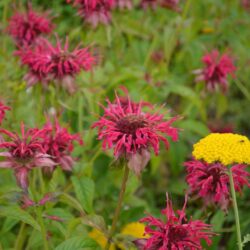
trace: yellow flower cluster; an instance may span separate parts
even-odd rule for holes
[[[133,222],[126,225],[125,226],[122,230],[121,233],[122,235],[126,235],[134,237],[136,239],[141,238],[145,238],[148,236],[144,236],[145,225],[141,223],[137,222]],[[107,239],[102,232],[98,231],[97,229],[94,229],[89,233],[89,237],[93,239],[104,249],[105,246],[107,242]],[[116,245],[112,244],[110,249],[113,250],[115,250],[115,246]],[[124,249],[125,249],[123,245],[121,244],[119,244],[119,248]]]
[[[199,141],[198,143],[194,144],[194,149],[192,153],[195,159],[199,160],[203,160],[208,163],[219,162],[225,165],[230,165],[236,163],[241,163],[250,164],[250,143],[249,139],[245,136],[229,133],[212,133],[207,136]]]

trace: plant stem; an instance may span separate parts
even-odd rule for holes
[[[15,243],[15,248],[13,249],[17,250],[21,250],[23,249],[23,245],[25,238],[25,224],[26,223],[22,222],[20,227],[18,235]]]
[[[116,225],[118,221],[118,219],[121,209],[124,196],[126,188],[126,186],[129,174],[129,169],[127,165],[125,165],[125,168],[122,182],[121,189],[119,195],[118,203],[116,208],[112,223],[111,229],[110,230],[109,235],[106,246],[105,245],[105,250],[109,250],[111,243],[112,237],[116,229]]]
[[[241,235],[240,224],[238,208],[237,203],[235,190],[233,176],[231,168],[230,168],[229,172],[230,186],[233,202],[233,206],[234,210],[235,220],[237,236],[238,245],[238,249],[240,250],[244,249],[242,248]]]
[[[43,240],[44,248],[42,249],[46,250],[49,250],[49,247],[47,237],[46,227],[45,227],[42,215],[42,212],[41,207],[37,207],[39,208],[36,208],[37,219],[41,228],[41,232]]]

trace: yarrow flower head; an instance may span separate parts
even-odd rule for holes
[[[21,125],[21,133],[20,137],[17,133],[8,131],[9,130],[0,129],[0,133],[10,138],[10,141],[4,141],[0,143],[0,149],[5,149],[5,152],[0,152],[0,156],[5,157],[4,161],[0,161],[0,168],[11,168],[14,170],[17,182],[17,183],[22,189],[27,190],[28,186],[28,174],[33,168],[38,167],[52,167],[56,164],[51,158],[45,151],[42,145],[42,140],[47,132],[47,129],[42,129],[40,130],[36,128],[32,129],[25,130],[23,122]]]
[[[245,136],[229,133],[212,133],[207,136],[199,141],[199,142],[193,145],[194,149],[192,153],[195,159],[199,160],[203,160],[208,163],[219,162],[226,166],[233,164],[250,164],[250,143],[249,139]]]
[[[209,164],[202,161],[193,160],[184,163],[188,174],[186,178],[191,193],[198,194],[204,201],[205,205],[212,205],[215,203],[219,205],[223,210],[227,210],[230,200],[230,183],[228,173],[228,168],[220,163],[213,163]],[[242,189],[245,185],[250,187],[250,174],[244,169],[248,166],[241,164],[237,164],[232,167],[232,171],[234,182],[234,186],[236,191],[241,193]]]
[[[7,29],[9,33],[13,38],[17,44],[17,45],[22,46],[29,45],[36,41],[39,36],[43,35],[48,34],[52,32],[53,28],[53,24],[51,22],[48,18],[48,14],[46,13],[38,13],[32,10],[30,4],[26,13],[22,13],[17,11],[10,19],[8,28]]]
[[[10,107],[6,106],[0,101],[0,126],[2,122],[5,117],[5,114],[7,110],[10,110]]]
[[[51,155],[56,163],[61,166],[62,169],[66,171],[71,171],[74,164],[74,161],[71,155],[74,148],[74,146],[73,142],[76,141],[81,144],[83,143],[83,142],[78,134],[70,134],[66,128],[60,126],[58,120],[57,122],[56,118],[53,125],[49,120],[47,123],[44,128],[49,130],[50,132],[45,135],[43,139],[43,147],[45,151],[48,155]],[[54,169],[52,168],[48,168],[48,170],[52,171]]]
[[[218,51],[217,50],[213,50],[212,52],[204,55],[202,59],[205,68],[196,70],[193,72],[199,76],[195,77],[197,82],[201,81],[205,81],[207,89],[210,91],[212,91],[216,89],[216,85],[220,86],[220,87],[224,93],[227,90],[228,86],[228,76],[230,73],[233,77],[236,70],[236,67],[234,66],[232,58],[231,58],[226,54],[224,54],[220,56]]]
[[[175,142],[178,138],[178,129],[172,127],[171,124],[179,117],[175,117],[169,120],[164,120],[164,115],[157,113],[142,112],[142,103],[133,103],[128,96],[126,104],[124,105],[116,94],[116,99],[114,103],[112,103],[107,99],[108,107],[103,107],[104,111],[104,115],[96,122],[92,126],[98,128],[98,139],[103,141],[103,149],[110,148],[114,148],[114,155],[116,159],[125,159],[128,163],[128,167],[133,170],[136,175],[139,175],[150,159],[150,148],[154,149],[154,154],[158,155],[159,151],[159,142],[163,141],[167,149],[170,146],[166,136],[170,137]]]
[[[111,10],[115,3],[114,0],[73,0],[73,5],[77,7],[78,8],[78,12],[81,17],[83,17],[86,22],[91,24],[94,28],[100,23],[107,24],[111,21]],[[71,3],[71,0],[66,1]]]
[[[145,228],[145,234],[149,234],[149,238],[145,239],[140,239],[135,242],[140,250],[165,250],[167,249],[172,250],[181,249],[200,250],[202,249],[201,240],[205,240],[208,245],[212,244],[211,243],[211,238],[214,234],[211,229],[211,225],[207,224],[200,220],[187,220],[185,211],[187,200],[187,195],[182,210],[177,210],[176,214],[173,209],[171,199],[170,201],[167,195],[167,205],[166,209],[162,210],[162,214],[166,215],[166,222],[154,217],[150,215],[140,220],[140,222],[147,224]]]
[[[87,71],[91,69],[95,61],[94,57],[90,53],[88,48],[81,48],[80,49],[78,45],[73,51],[69,51],[69,44],[67,38],[64,46],[62,46],[58,38],[57,43],[54,47],[47,39],[41,39],[37,45],[32,48],[22,49],[15,53],[20,56],[22,64],[28,66],[29,70],[28,74],[24,77],[27,81],[29,86],[33,85],[40,81],[46,85],[51,81],[53,81],[59,84],[59,83],[69,91],[69,93],[73,93],[76,89],[74,81],[76,75],[80,73],[81,70]]]

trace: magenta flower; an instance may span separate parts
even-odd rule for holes
[[[156,8],[158,4],[158,0],[141,0],[140,4],[141,8],[145,9],[143,10],[150,9],[156,9]]]
[[[80,73],[81,70],[87,71],[90,70],[95,62],[95,58],[91,56],[88,48],[82,48],[76,47],[73,51],[69,51],[69,44],[67,38],[65,44],[63,48],[58,38],[56,46],[53,46],[49,41],[45,39],[41,39],[37,45],[33,48],[29,48],[24,50],[19,50],[16,54],[20,56],[23,65],[28,65],[29,71],[25,78],[27,81],[29,86],[33,85],[40,81],[46,86],[49,82],[53,81],[58,84],[60,83],[64,87],[72,94],[75,90],[75,76]]]
[[[201,240],[205,240],[209,246],[212,242],[210,238],[215,235],[212,231],[211,225],[207,224],[200,220],[187,220],[185,210],[186,209],[187,195],[185,199],[185,203],[182,209],[183,210],[179,210],[175,213],[172,207],[172,203],[169,199],[167,194],[167,205],[166,209],[162,210],[162,214],[166,215],[166,222],[163,221],[150,215],[140,220],[140,222],[144,222],[148,225],[145,228],[145,234],[150,236],[148,238],[135,241],[135,243],[139,248],[141,250],[165,250],[167,249],[172,250],[183,249],[198,250],[202,250]]]
[[[165,136],[169,136],[175,142],[178,138],[178,129],[171,127],[171,124],[179,118],[175,117],[167,121],[164,120],[164,116],[155,111],[155,113],[143,112],[141,103],[136,104],[132,102],[128,96],[126,103],[122,97],[123,103],[117,95],[114,104],[107,100],[108,106],[103,108],[104,110],[104,114],[99,120],[92,125],[98,128],[98,139],[103,141],[103,149],[109,148],[114,148],[114,155],[116,159],[127,159],[129,168],[133,170],[137,176],[139,175],[150,159],[150,148],[153,148],[155,154],[159,154],[159,142],[163,141],[167,149],[169,147],[169,143]]]
[[[161,0],[160,3],[160,5],[164,8],[166,8],[171,10],[178,11],[176,12],[180,11],[180,10],[178,6],[179,4],[179,0]]]
[[[133,8],[133,4],[131,0],[115,0],[114,3],[115,7],[122,10],[127,9],[129,10]]]
[[[250,9],[250,0],[241,0],[241,4],[245,10],[249,11]]]
[[[102,23],[106,25],[111,22],[111,12],[112,8],[114,5],[114,0],[73,0],[73,5],[77,7],[78,8],[78,12],[81,17],[83,17],[86,22],[91,24],[94,28],[100,23]],[[67,2],[71,2],[72,1],[68,0]]]
[[[4,141],[0,143],[0,149],[5,149],[5,152],[0,152],[0,156],[5,157],[4,161],[0,161],[0,168],[12,168],[14,171],[16,177],[17,183],[22,189],[27,190],[29,184],[28,181],[28,175],[31,170],[36,167],[53,167],[55,164],[55,162],[51,160],[51,158],[45,151],[42,145],[42,140],[45,135],[48,131],[45,129],[40,130],[36,128],[25,131],[23,123],[21,126],[21,136],[14,132],[14,133],[4,129],[0,129],[0,133],[5,135],[10,138],[10,141]]]
[[[5,114],[7,110],[10,110],[10,107],[6,106],[0,101],[0,126],[2,122],[5,117]]]
[[[25,45],[29,45],[33,43],[40,35],[43,35],[51,33],[53,29],[53,25],[49,19],[47,18],[48,14],[46,13],[38,13],[32,10],[31,6],[30,5],[26,13],[22,13],[17,11],[10,19],[8,28],[7,29],[9,33],[13,38],[15,40],[16,44],[21,46]]]
[[[208,164],[202,161],[195,160],[184,163],[188,173],[186,180],[189,186],[190,192],[197,194],[203,199],[206,205],[210,205],[215,203],[219,205],[223,210],[226,210],[229,204],[230,198],[230,192],[228,172],[228,168],[223,165],[219,163]],[[246,186],[250,187],[250,173],[245,171],[246,165],[241,165],[239,164],[232,167],[232,171],[234,180],[235,190],[241,193],[242,188],[246,185]]]
[[[207,89],[211,91],[215,90],[217,84],[221,89],[224,93],[227,90],[228,86],[228,82],[227,78],[230,73],[233,77],[236,70],[236,67],[234,66],[233,61],[227,54],[223,54],[222,56],[219,56],[219,52],[217,50],[213,50],[212,52],[207,54],[203,56],[202,60],[204,64],[204,68],[196,70],[193,72],[199,76],[195,77],[197,82],[201,81],[205,81]]]
[[[53,125],[49,122],[45,125],[45,129],[49,129],[50,133],[46,134],[46,136],[44,136],[43,146],[47,154],[52,156],[55,161],[60,165],[63,170],[67,171],[71,171],[74,163],[74,161],[71,155],[72,152],[74,148],[73,142],[76,141],[80,144],[84,143],[83,142],[78,134],[70,134],[67,130],[66,128],[60,127],[60,126],[57,120],[56,119]],[[54,168],[48,168],[51,172]]]

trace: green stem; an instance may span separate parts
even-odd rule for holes
[[[233,206],[234,210],[235,220],[237,236],[238,245],[238,249],[240,250],[244,249],[242,248],[241,235],[240,224],[238,208],[237,203],[235,190],[233,176],[231,168],[230,168],[229,172],[230,186],[233,202]]]
[[[126,186],[129,174],[129,169],[127,165],[126,164],[123,177],[122,184],[119,196],[118,202],[113,219],[111,228],[109,234],[108,240],[106,246],[105,245],[105,250],[109,250],[111,245],[112,237],[116,229],[116,227],[118,220],[121,209],[124,196],[126,188]]]
[[[44,248],[42,249],[46,250],[49,250],[49,246],[47,238],[47,233],[46,228],[44,224],[44,220],[43,220],[41,207],[37,207],[39,208],[36,208],[37,219],[41,229],[41,232],[43,240]]]
[[[25,238],[26,234],[25,236],[25,223],[22,222],[20,227],[18,235],[15,243],[15,248],[13,249],[17,250],[21,250],[23,249],[23,245]]]

